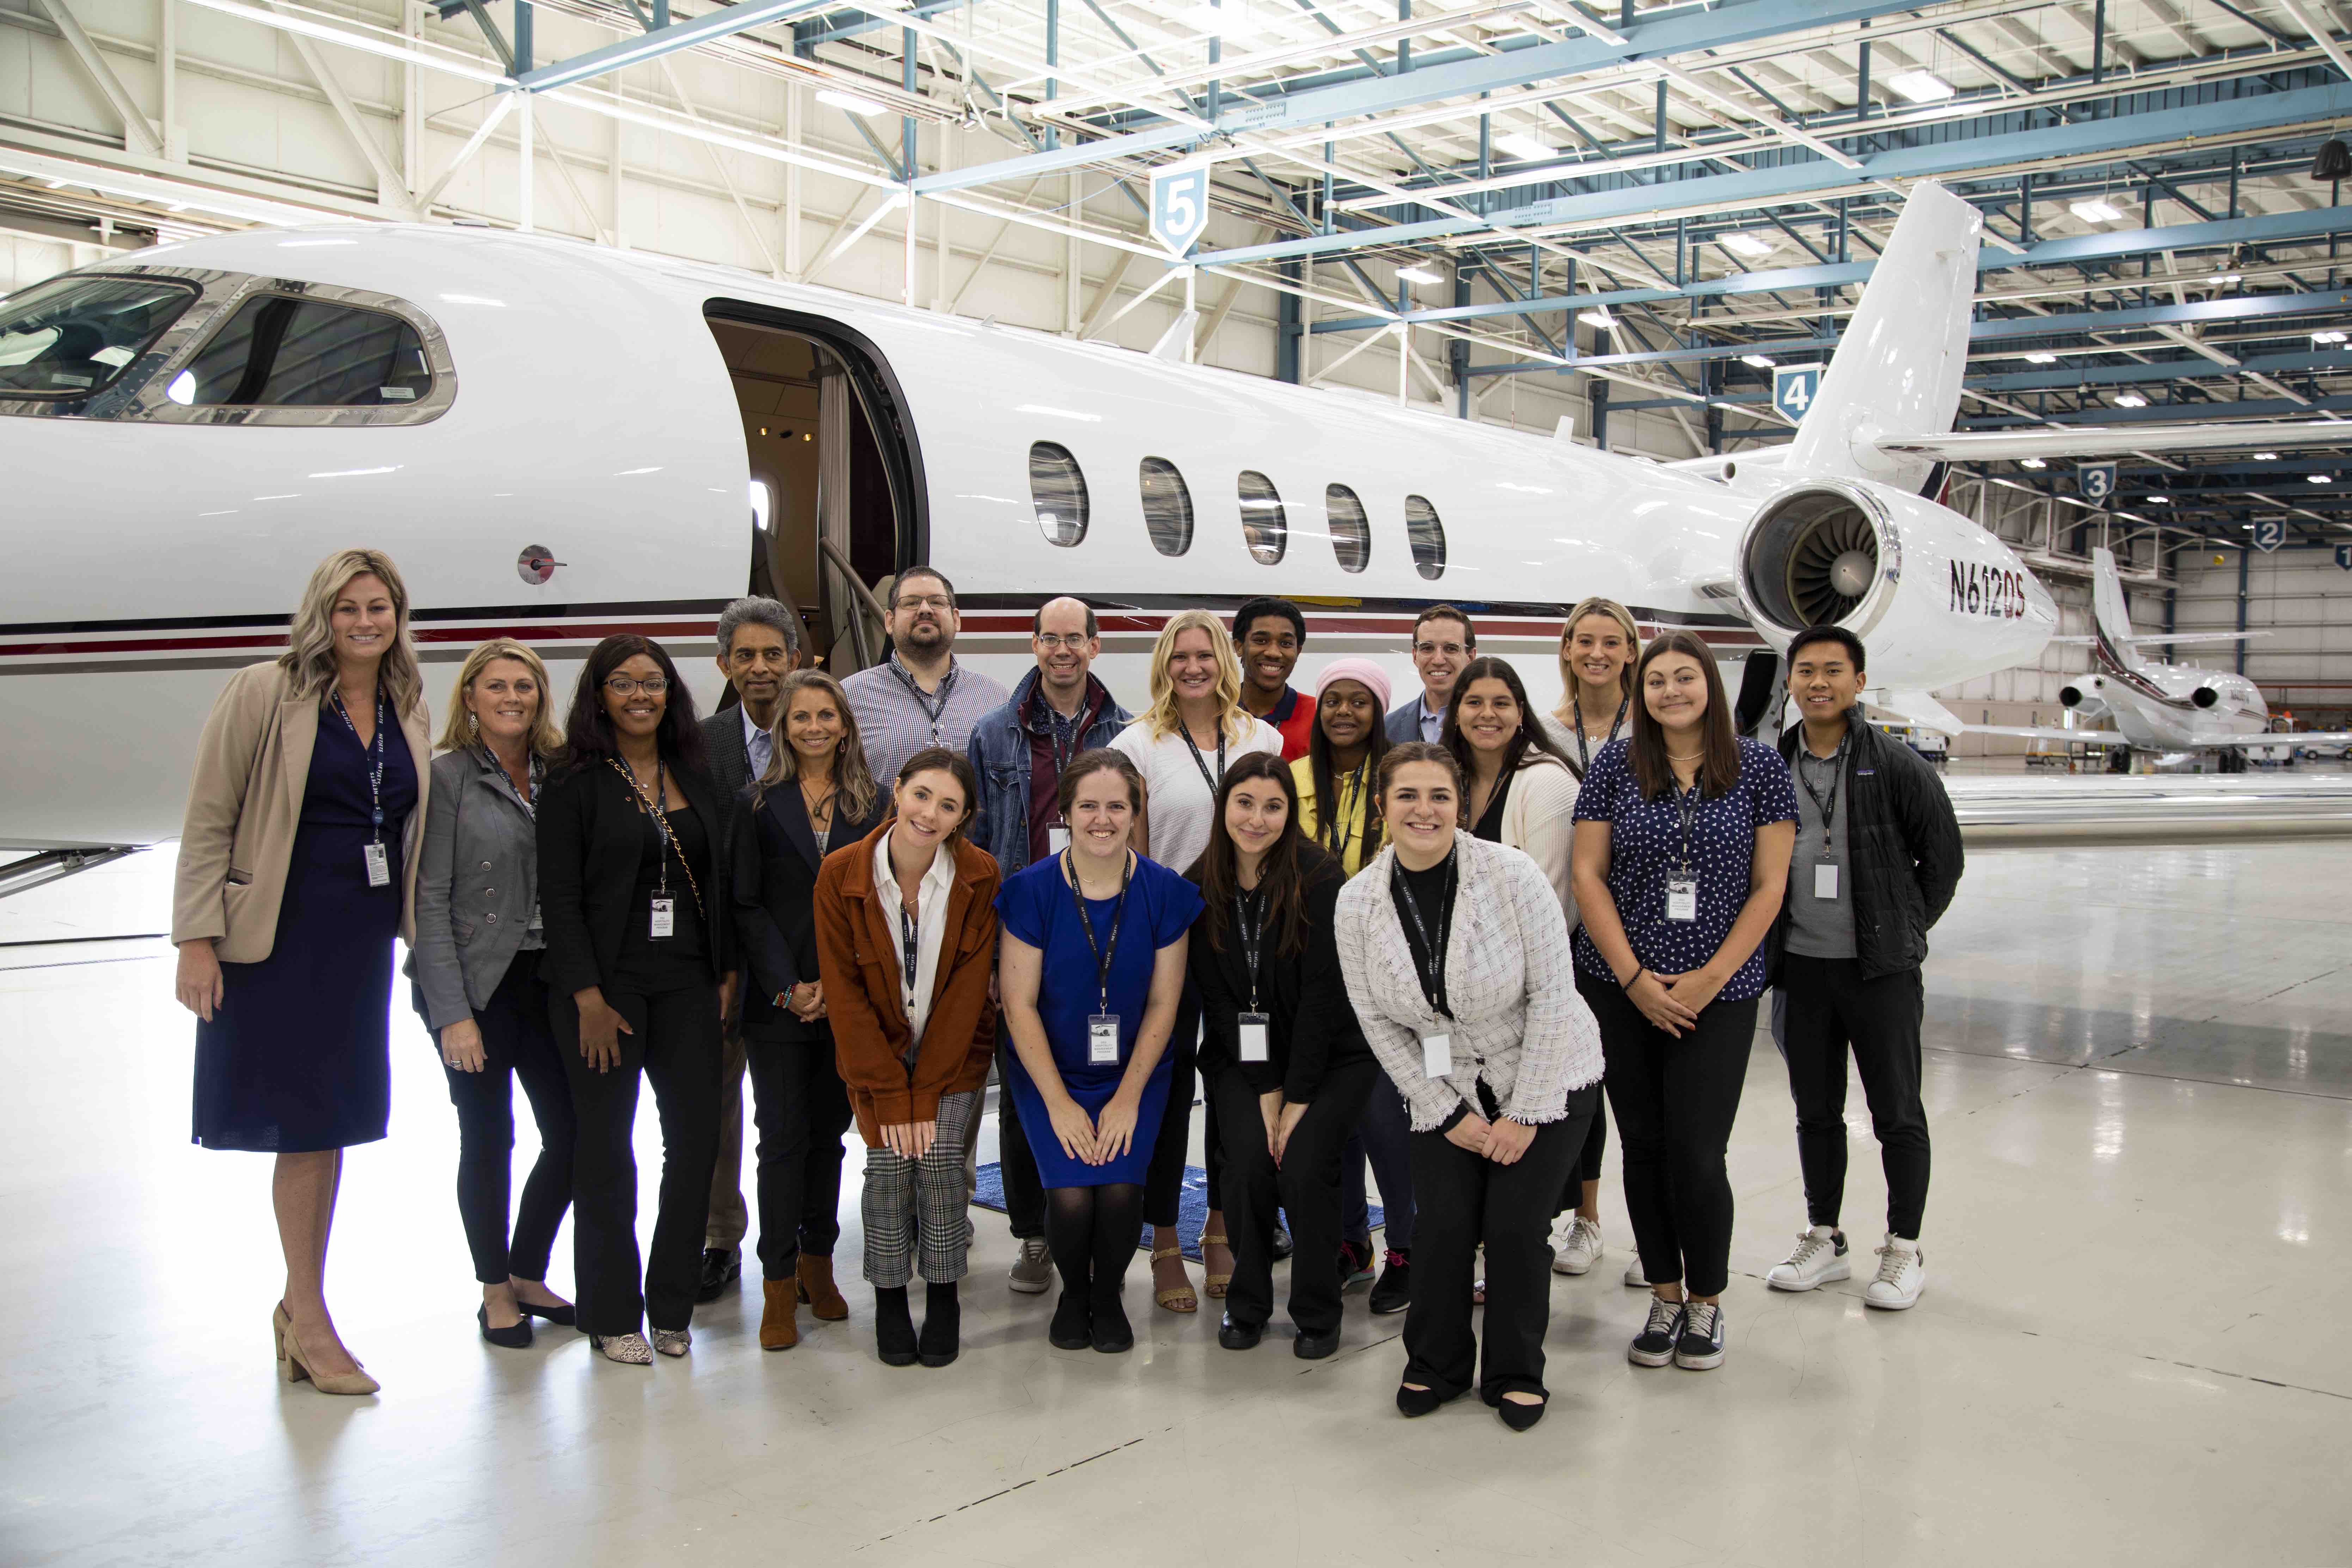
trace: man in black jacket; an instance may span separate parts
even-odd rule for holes
[[[1853,1275],[1846,1240],[1838,1226],[1848,1159],[1844,1109],[1849,1047],[1864,1083],[1889,1192],[1887,1232],[1865,1304],[1896,1310],[1915,1304],[1927,1281],[1918,1237],[1929,1175],[1929,1135],[1920,1093],[1924,963],[1927,931],[1950,904],[1964,865],[1956,816],[1934,771],[1910,750],[1864,721],[1856,702],[1865,682],[1864,646],[1852,632],[1822,626],[1800,634],[1789,649],[1788,688],[1801,718],[1780,741],[1798,784],[1800,818],[1786,900],[1771,937],[1785,1007],[1782,1047],[1798,1114],[1798,1144],[1811,1225],[1790,1257],[1767,1274],[1772,1288],[1801,1291]]]

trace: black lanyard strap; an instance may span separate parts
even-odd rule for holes
[[[362,745],[362,752],[368,760],[368,774],[371,790],[373,837],[375,843],[382,844],[384,821],[381,793],[385,763],[386,701],[380,685],[376,693],[374,730],[371,742]],[[338,690],[331,696],[336,710],[357,743],[357,730]]]
[[[1212,776],[1202,752],[1192,737],[1189,730],[1180,719],[1179,731],[1197,768],[1204,780],[1213,805],[1226,765],[1226,739],[1224,724],[1221,717],[1218,725],[1216,751],[1217,763],[1216,773]]]
[[[940,726],[960,668],[951,661],[948,672],[941,679],[936,699],[925,693],[894,652],[888,666],[914,697],[931,726],[933,745],[940,744]]]
[[[608,762],[621,773],[652,820],[664,851],[659,862],[659,892],[667,896],[667,868],[670,858],[674,856],[687,878],[698,914],[703,910],[698,886],[688,861],[675,837],[666,812],[667,787],[665,768],[660,757],[656,757],[656,791],[650,803],[632,769],[616,757],[608,755]]]
[[[1355,837],[1357,810],[1363,803],[1363,790],[1370,763],[1368,759],[1349,773],[1333,780],[1336,809],[1325,823],[1326,842],[1335,855],[1344,858],[1350,842]]]
[[[1064,868],[1081,925],[1097,966],[1098,1013],[1108,1014],[1108,982],[1123,924],[1124,909],[1136,859],[1130,851],[1123,863],[1121,885],[1111,920],[1108,947],[1098,942],[1084,895],[1080,889],[1072,850],[1063,851]]]
[[[1259,1012],[1258,987],[1264,928],[1265,893],[1262,886],[1246,894],[1237,890],[1234,895],[1235,930],[1250,981],[1250,1012]]]
[[[1572,690],[1570,702],[1580,761],[1577,776],[1581,779],[1590,768],[1591,757],[1580,702]],[[1603,748],[1616,739],[1628,710],[1629,699],[1622,697]]]
[[[1691,836],[1699,799],[1700,780],[1696,777],[1688,790],[1677,790],[1676,795],[1681,828],[1680,868],[1682,876],[1686,879],[1690,874],[1690,850]]]
[[[1830,847],[1832,842],[1831,832],[1844,770],[1845,758],[1852,741],[1851,725],[1842,738],[1837,750],[1828,761],[1832,764],[1827,800],[1812,784],[1809,764],[1822,760],[1814,758],[1801,736],[1799,743],[1798,780],[1822,816],[1823,847]]]
[[[902,961],[903,981],[907,994],[907,1004],[910,1016],[914,1003],[918,981],[920,942],[919,916],[908,910],[902,895],[898,910],[902,943]],[[919,888],[917,900],[919,906]]]
[[[1433,1011],[1451,1019],[1444,992],[1444,965],[1459,880],[1458,850],[1449,850],[1439,927],[1433,939],[1421,910],[1409,877],[1401,863],[1391,862],[1391,887],[1400,894],[1421,942],[1421,952],[1415,954],[1425,995]]]

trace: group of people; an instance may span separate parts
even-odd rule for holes
[[[1612,1110],[1647,1315],[1628,1352],[1640,1366],[1718,1366],[1733,1216],[1725,1155],[1767,986],[1794,1100],[1808,1226],[1767,1283],[1800,1291],[1853,1274],[1841,1221],[1848,1054],[1858,1063],[1886,1171],[1890,1207],[1868,1304],[1903,1309],[1919,1299],[1929,1140],[1920,1098],[1921,960],[1962,868],[1958,826],[1933,771],[1859,718],[1864,648],[1837,626],[1806,631],[1788,649],[1794,722],[1775,748],[1739,735],[1710,649],[1688,630],[1643,640],[1622,605],[1588,598],[1563,623],[1558,710],[1538,711],[1510,662],[1480,655],[1470,613],[1432,605],[1412,634],[1420,689],[1399,704],[1378,663],[1342,657],[1297,689],[1307,618],[1279,598],[1169,616],[1151,654],[1146,705],[1130,714],[1096,676],[1097,612],[1063,597],[1035,611],[1033,668],[1013,691],[956,658],[957,598],[938,571],[910,567],[891,584],[887,661],[837,681],[806,658],[796,617],[773,599],[736,600],[717,625],[730,701],[702,719],[668,652],[643,637],[608,637],[589,654],[562,720],[541,658],[503,637],[469,652],[434,742],[400,574],[379,552],[346,550],[319,565],[279,658],[236,674],[205,727],[181,850],[173,921],[179,998],[198,1015],[194,1141],[277,1154],[273,1195],[288,1273],[272,1327],[280,1373],[334,1394],[376,1390],[329,1314],[323,1276],[342,1149],[386,1134],[394,934],[406,941],[411,995],[438,1046],[461,1132],[457,1193],[490,1344],[528,1346],[534,1320],[579,1326],[616,1363],[688,1354],[693,1310],[740,1271],[742,1079],[751,1079],[765,1350],[851,1310],[833,1275],[846,1130],[866,1145],[860,1212],[877,1354],[892,1366],[956,1360],[981,1121],[992,1069],[1014,1290],[1061,1289],[1046,1331],[1055,1347],[1119,1352],[1134,1342],[1121,1285],[1147,1235],[1155,1306],[1181,1314],[1220,1299],[1219,1344],[1251,1350],[1276,1314],[1275,1263],[1286,1256],[1295,1354],[1332,1354],[1349,1286],[1370,1280],[1373,1312],[1406,1312],[1399,1409],[1418,1416],[1474,1387],[1515,1431],[1541,1418],[1550,1274],[1586,1274],[1601,1258],[1600,1170]],[[634,1127],[641,1082],[655,1093],[663,1158],[651,1247],[639,1257]],[[1197,1093],[1207,1189],[1197,1293],[1178,1230]],[[509,1194],[516,1079],[536,1120],[541,1150],[518,1202]],[[572,1211],[575,1302],[548,1285],[554,1238]],[[1366,1168],[1385,1212],[1376,1275]]]

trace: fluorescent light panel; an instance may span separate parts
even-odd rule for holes
[[[1720,243],[1727,248],[1738,255],[1753,258],[1769,255],[1774,248],[1772,242],[1758,235],[1745,232],[1734,232],[1720,237]]]
[[[2147,405],[2147,400],[2142,395],[2127,392],[2117,395],[2114,400],[2117,406],[2131,408],[2143,407]]]
[[[1553,149],[1540,138],[1528,132],[1509,132],[1495,137],[1493,143],[1494,148],[1515,158],[1531,161],[1547,159],[1555,155]]]
[[[1395,276],[1402,281],[1423,285],[1434,285],[1444,281],[1443,275],[1427,268],[1416,266],[1401,267]]]
[[[887,113],[887,107],[880,101],[838,89],[824,88],[817,90],[815,96],[819,101],[859,116],[875,116]]]
[[[1940,101],[1954,97],[1956,89],[1933,72],[1923,69],[1911,69],[1895,73],[1887,79],[1887,85],[1895,91],[1914,103],[1925,103]]]
[[[2119,220],[2123,216],[2120,210],[2103,198],[2091,198],[2070,204],[2069,210],[2076,217],[2085,222],[2094,223],[2112,222]]]
[[[1742,363],[1762,370],[1771,370],[1776,368],[1776,362],[1762,354],[1751,353],[1740,356]]]

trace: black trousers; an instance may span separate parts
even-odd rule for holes
[[[1402,1381],[1427,1386],[1448,1398],[1475,1384],[1489,1402],[1510,1391],[1546,1394],[1543,1380],[1552,1258],[1548,1237],[1553,1202],[1580,1153],[1597,1102],[1596,1088],[1570,1091],[1563,1119],[1540,1125],[1518,1162],[1506,1166],[1457,1146],[1438,1131],[1410,1134],[1417,1216],[1412,1292],[1402,1334],[1409,1362]],[[1472,1321],[1476,1252],[1486,1248],[1485,1346],[1481,1363]]]
[[[1005,1085],[1009,1078],[1012,1051],[1009,1036],[1000,1024],[997,1057],[999,1163],[1010,1232],[1017,1240],[1045,1237],[1045,1198],[1040,1173]]]
[[[1337,1253],[1341,1237],[1341,1156],[1375,1082],[1387,1083],[1377,1063],[1367,1058],[1330,1070],[1291,1135],[1279,1169],[1267,1152],[1260,1100],[1237,1066],[1218,1071],[1210,1089],[1218,1110],[1223,1208],[1235,1263],[1225,1310],[1237,1324],[1264,1325],[1273,1310],[1273,1239],[1278,1208],[1286,1215],[1295,1244],[1290,1270],[1289,1315],[1300,1332],[1324,1334],[1339,1329],[1343,1309]]]
[[[1369,1247],[1370,1237],[1366,1166],[1368,1161],[1382,1202],[1385,1247],[1409,1255],[1413,1239],[1415,1211],[1411,1157],[1411,1126],[1401,1095],[1383,1073],[1368,1096],[1355,1131],[1343,1152],[1343,1237]]]
[[[843,1139],[854,1117],[837,1067],[829,1027],[818,1039],[796,1042],[746,1041],[746,1056],[753,1093],[757,1133],[756,1187],[759,1218],[758,1255],[764,1279],[793,1279],[801,1253],[830,1258],[840,1235],[839,1209],[844,1158]]]
[[[621,1062],[600,1074],[580,1054],[577,1006],[569,994],[551,997],[551,1022],[564,1058],[578,1122],[574,1173],[575,1275],[579,1325],[605,1337],[652,1328],[679,1330],[689,1326],[699,1280],[700,1255],[716,1161],[720,1099],[720,1028],[716,984],[706,981],[648,994],[607,989],[605,998],[635,1032],[618,1035]],[[663,1164],[653,1240],[641,1269],[636,1231],[637,1176],[633,1135],[641,1077],[654,1088],[663,1140]]]
[[[1198,1087],[1197,1057],[1201,1004],[1196,989],[1187,981],[1167,1048],[1173,1058],[1170,1092],[1147,1170],[1143,1201],[1144,1223],[1153,1226],[1174,1226],[1178,1222],[1188,1153],[1191,1109]],[[1220,1174],[1214,1158],[1206,1159],[1206,1206],[1212,1213],[1223,1208]],[[1204,1148],[1217,1148],[1218,1115],[1213,1095],[1204,1104]]]
[[[1887,1229],[1906,1240],[1918,1237],[1929,1179],[1930,1138],[1920,1091],[1924,984],[1917,968],[1864,981],[1858,961],[1818,958],[1787,953],[1779,984],[1787,1002],[1782,1047],[1797,1110],[1798,1146],[1811,1224],[1838,1226],[1848,1161],[1848,1141],[1844,1120],[1849,1048],[1864,1085],[1888,1190]]]
[[[1601,1026],[1609,1097],[1622,1142],[1625,1201],[1645,1276],[1654,1284],[1682,1282],[1691,1296],[1717,1297],[1726,1286],[1734,1200],[1726,1168],[1726,1150],[1744,1085],[1759,1006],[1758,1000],[1716,1001],[1701,1011],[1694,1030],[1672,1037],[1645,1018],[1612,979],[1578,975],[1578,986]]]
[[[1579,1208],[1582,1202],[1582,1187],[1585,1183],[1600,1180],[1607,1141],[1606,1134],[1607,1125],[1606,1091],[1604,1083],[1584,1146],[1575,1164],[1568,1173],[1555,1213],[1555,1217]]]
[[[571,1204],[576,1125],[570,1087],[550,1024],[546,986],[539,978],[539,954],[519,952],[484,1008],[473,1015],[483,1042],[485,1066],[478,1073],[444,1067],[460,1129],[456,1196],[478,1282],[502,1285],[510,1278],[544,1281],[562,1218]],[[541,1152],[526,1182],[509,1239],[511,1154],[514,1142],[513,1082],[520,1079],[539,1131]]]

